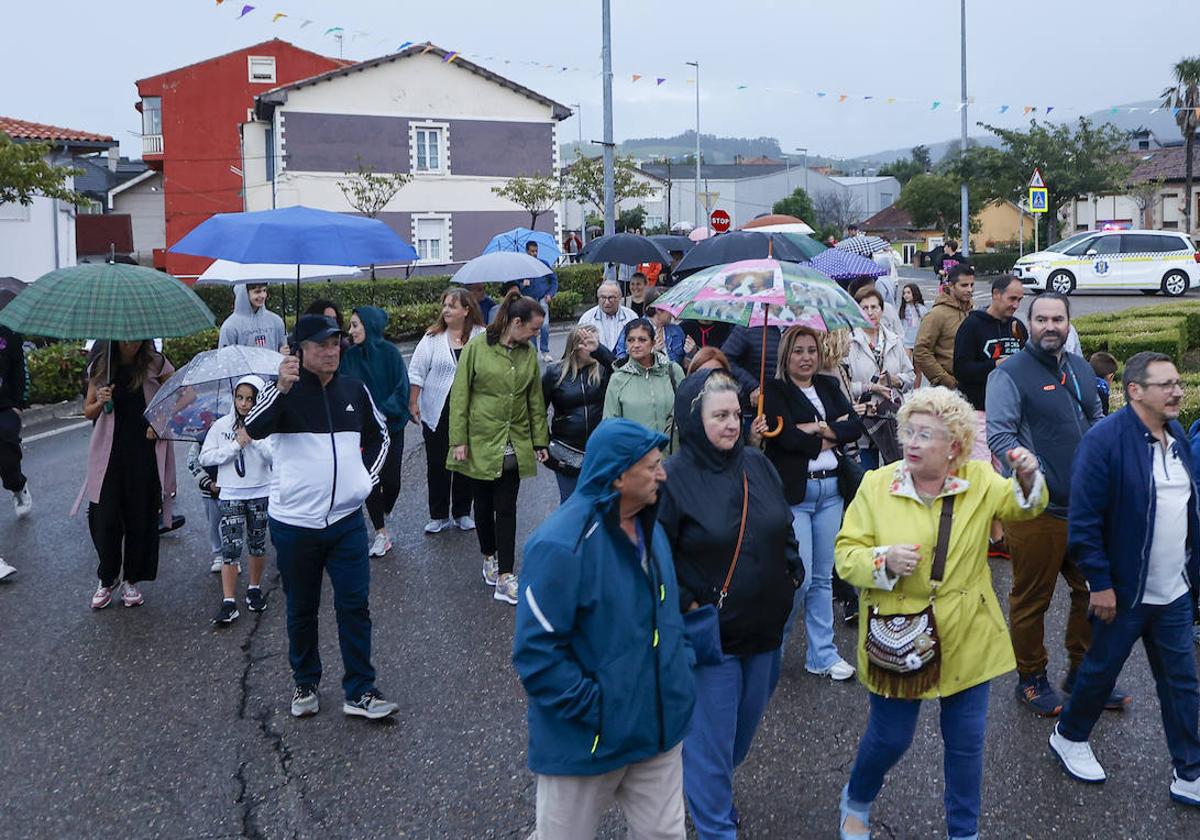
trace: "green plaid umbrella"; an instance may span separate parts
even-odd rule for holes
[[[65,339],[98,339],[130,341],[188,335],[214,326],[215,318],[203,301],[187,286],[168,274],[147,267],[106,263],[102,264],[83,264],[50,272],[37,280],[0,312],[0,324],[22,334]]]

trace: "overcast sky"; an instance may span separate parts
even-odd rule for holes
[[[849,156],[955,137],[959,130],[959,0],[867,0],[833,3],[822,0],[612,0],[615,138],[676,134],[695,125],[693,70],[684,62],[701,61],[701,129],[708,134],[778,137],[785,152],[806,145],[812,154]],[[256,9],[238,21],[244,0],[110,0],[104,3],[4,3],[4,43],[0,53],[0,114],[113,135],[121,140],[123,154],[140,155],[135,80],[273,37],[289,40],[307,49],[338,55],[338,42],[324,30],[341,25],[345,58],[364,59],[390,52],[405,41],[433,41],[566,104],[581,103],[584,141],[601,138],[600,0],[440,0],[418,3],[389,0],[252,0]],[[968,0],[968,80],[971,120],[1015,126],[1025,123],[1024,105],[1053,106],[1055,118],[1155,98],[1169,81],[1172,62],[1199,52],[1200,1],[1190,0]],[[561,125],[563,140],[575,138],[580,127],[574,117]],[[555,68],[531,68],[530,60]]]

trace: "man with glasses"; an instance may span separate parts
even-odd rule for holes
[[[616,282],[606,281],[598,287],[597,293],[598,305],[587,310],[579,319],[578,324],[591,326],[597,329],[601,343],[610,351],[616,347],[618,340],[622,335],[625,324],[638,318],[634,311],[620,304],[621,292]]]
[[[1060,574],[1071,589],[1065,644],[1070,665],[1062,689],[1070,694],[1091,638],[1087,587],[1083,574],[1067,548],[1068,533],[1067,512],[1071,494],[1071,466],[1081,439],[1103,416],[1093,371],[1085,359],[1062,349],[1070,327],[1069,303],[1064,296],[1048,292],[1034,299],[1029,310],[1030,339],[1023,349],[1012,355],[988,375],[985,398],[987,443],[1007,475],[1006,452],[1020,445],[1037,454],[1051,494],[1047,510],[1033,520],[1004,523],[1013,569],[1013,581],[1010,599],[1010,630],[1018,669],[1017,698],[1039,716],[1051,717],[1059,715],[1063,700],[1047,678],[1048,655],[1044,643],[1044,620]],[[1128,696],[1114,690],[1104,705],[1118,711],[1128,705]]]
[[[1200,530],[1190,450],[1178,419],[1183,395],[1179,373],[1168,355],[1142,351],[1127,361],[1123,378],[1127,406],[1083,437],[1074,466],[1070,499],[1069,548],[1087,579],[1095,623],[1092,644],[1080,668],[1073,693],[1049,741],[1068,774],[1083,782],[1100,783],[1107,777],[1087,742],[1135,642],[1142,640],[1156,683],[1166,738],[1174,769],[1170,793],[1173,800],[1200,807],[1200,695],[1191,630],[1192,610],[1190,591],[1200,577]]]

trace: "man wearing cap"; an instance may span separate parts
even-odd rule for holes
[[[322,670],[318,649],[318,609],[324,573],[332,584],[343,665],[344,714],[375,719],[393,714],[398,707],[377,692],[371,660],[371,622],[368,605],[369,583],[368,534],[360,508],[377,481],[388,450],[387,426],[363,382],[337,374],[343,334],[332,317],[306,314],[299,319],[290,345],[298,355],[289,355],[280,363],[278,382],[266,386],[245,422],[247,431],[254,440],[274,435],[275,446],[269,504],[269,527],[286,598],[290,662],[296,687],[291,704],[291,715],[301,718],[319,711],[317,688]]]

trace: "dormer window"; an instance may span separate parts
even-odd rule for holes
[[[272,56],[248,56],[248,75],[250,83],[276,83],[276,59]]]

